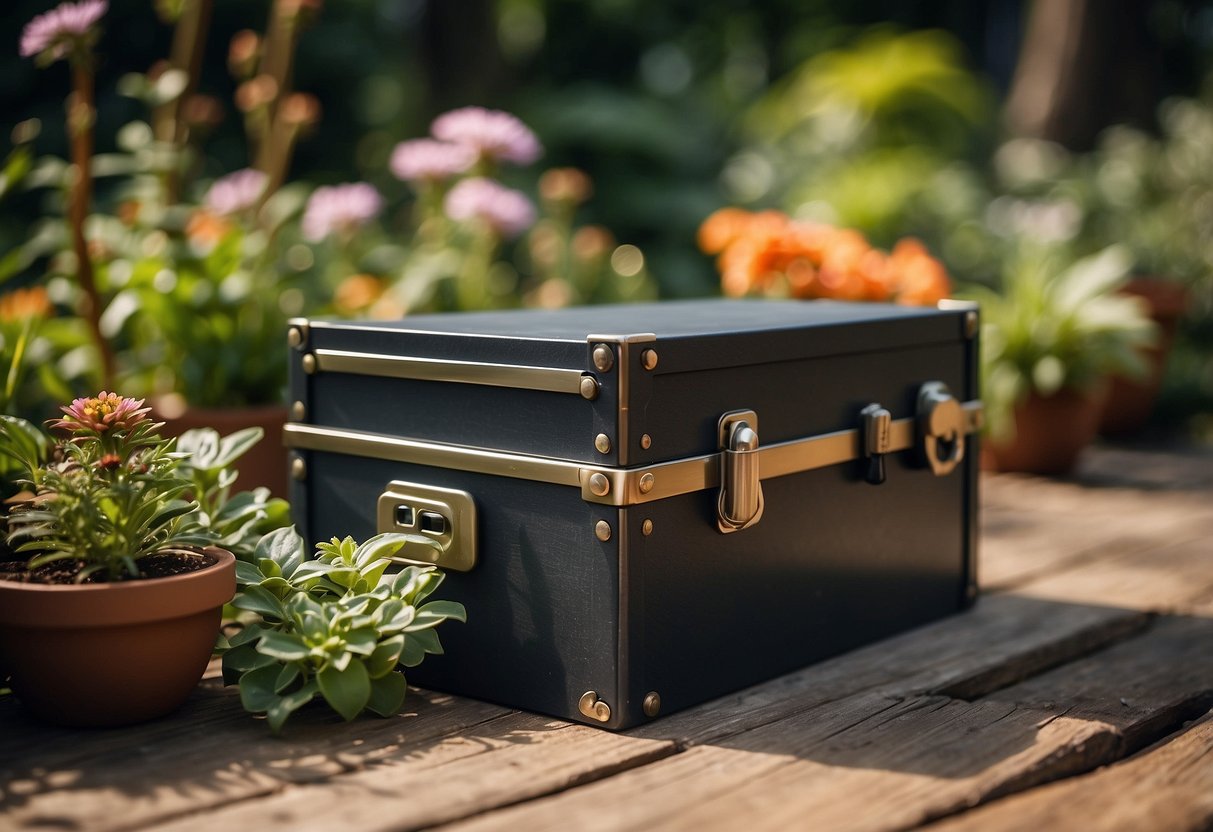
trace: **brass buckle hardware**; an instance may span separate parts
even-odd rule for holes
[[[579,712],[590,719],[600,722],[608,722],[611,717],[611,707],[604,701],[599,699],[596,691],[587,691],[580,698],[578,705]]]
[[[941,382],[933,381],[926,383],[920,388],[917,405],[917,423],[922,452],[936,476],[944,476],[952,472],[965,457],[965,437],[969,430],[969,418],[964,407],[951,394],[947,386]]]
[[[759,467],[759,444],[757,415],[754,411],[740,410],[722,414],[718,424],[721,480],[717,508],[718,529],[723,533],[732,533],[756,524],[762,517],[764,506]]]
[[[468,492],[393,480],[377,501],[377,524],[379,533],[392,532],[409,534],[413,536],[390,560],[400,563],[430,565],[454,571],[470,571],[477,563],[477,523],[475,502]]]

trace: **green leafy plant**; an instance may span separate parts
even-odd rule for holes
[[[77,399],[52,426],[68,434],[54,446],[58,459],[45,464],[44,449],[17,420],[0,420],[0,453],[17,460],[29,475],[26,483],[35,496],[29,508],[9,514],[10,540],[17,552],[34,554],[28,565],[31,570],[58,561],[75,561],[78,566],[74,579],[140,577],[139,560],[169,548],[209,544],[213,536],[198,524],[197,505],[181,498],[192,484],[182,475],[173,440],[161,438],[142,401],[102,392],[98,397]]]
[[[258,541],[272,530],[289,525],[290,506],[285,500],[272,497],[268,488],[260,487],[250,491],[231,493],[238,474],[232,467],[237,460],[263,438],[264,430],[252,426],[222,438],[217,431],[207,428],[186,431],[177,441],[177,451],[184,455],[181,464],[182,475],[192,483],[190,493],[199,506],[199,523],[216,535],[215,544],[230,551],[241,560],[252,561]]]
[[[315,560],[306,559],[303,539],[291,528],[270,532],[257,546],[255,563],[237,563],[239,591],[232,605],[259,617],[221,646],[225,683],[238,683],[243,706],[252,713],[265,713],[272,732],[279,733],[291,713],[319,696],[348,722],[366,709],[383,717],[398,712],[408,690],[403,669],[418,665],[427,654],[442,654],[442,647],[434,628],[447,619],[467,620],[463,605],[449,601],[426,601],[443,580],[443,573],[432,567],[411,566],[388,574],[389,556],[407,543],[418,544],[425,539],[403,534],[382,534],[358,544],[349,537],[320,544]]]
[[[1012,409],[1033,391],[1046,398],[1063,389],[1091,389],[1111,374],[1138,376],[1146,370],[1141,350],[1154,342],[1155,326],[1147,317],[1139,300],[1114,292],[1126,281],[1132,262],[1125,249],[1114,246],[1082,259],[1070,260],[1062,249],[1024,250],[1006,274],[1002,293],[978,287],[967,294],[981,304],[983,393],[990,432],[997,439],[1013,435]]]

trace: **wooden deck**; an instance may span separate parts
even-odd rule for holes
[[[876,829],[1209,829],[1213,816],[1213,455],[1104,451],[1092,454],[1075,482],[996,476],[983,482],[982,599],[973,611],[619,735],[447,695],[413,692],[402,716],[345,723],[318,710],[298,714],[281,740],[241,710],[236,694],[209,677],[183,710],[158,722],[126,730],[72,731],[33,724],[11,698],[0,703],[0,829],[316,830],[497,829]]]

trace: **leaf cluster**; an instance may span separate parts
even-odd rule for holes
[[[181,461],[181,474],[191,482],[190,494],[199,507],[199,523],[217,536],[214,544],[230,551],[240,560],[252,561],[257,544],[270,531],[289,525],[290,506],[284,499],[272,497],[268,488],[260,487],[253,490],[231,494],[238,475],[232,465],[263,438],[264,432],[260,427],[249,427],[222,438],[214,429],[205,428],[186,431],[177,441],[177,451],[184,456]]]
[[[386,717],[400,710],[408,687],[402,669],[419,665],[426,655],[444,652],[434,628],[447,619],[467,620],[463,605],[449,601],[426,601],[443,580],[443,573],[432,567],[411,566],[389,574],[390,556],[407,543],[417,543],[413,535],[380,534],[358,545],[351,537],[320,544],[315,559],[306,559],[304,542],[292,527],[267,534],[257,546],[254,563],[237,563],[238,593],[232,605],[261,617],[222,645],[224,682],[238,684],[243,706],[252,713],[265,713],[272,731],[279,733],[291,713],[319,696],[348,722],[365,710]]]

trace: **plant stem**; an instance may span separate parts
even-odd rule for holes
[[[91,161],[93,152],[95,121],[94,79],[90,66],[72,63],[73,91],[68,103],[68,129],[75,176],[70,188],[68,218],[72,244],[77,259],[77,279],[84,296],[81,311],[101,361],[102,382],[105,389],[112,389],[115,370],[114,356],[107,340],[102,333],[100,323],[102,304],[96,284],[84,229],[90,206],[92,191]]]
[[[175,27],[170,57],[171,68],[188,72],[188,82],[179,96],[157,108],[154,115],[156,137],[159,141],[171,143],[178,152],[183,148],[188,137],[188,127],[183,118],[183,108],[186,101],[196,89],[201,70],[204,49],[210,21],[213,0],[191,0],[186,5]],[[165,175],[165,196],[167,204],[174,204],[180,199],[180,171],[174,168]]]

